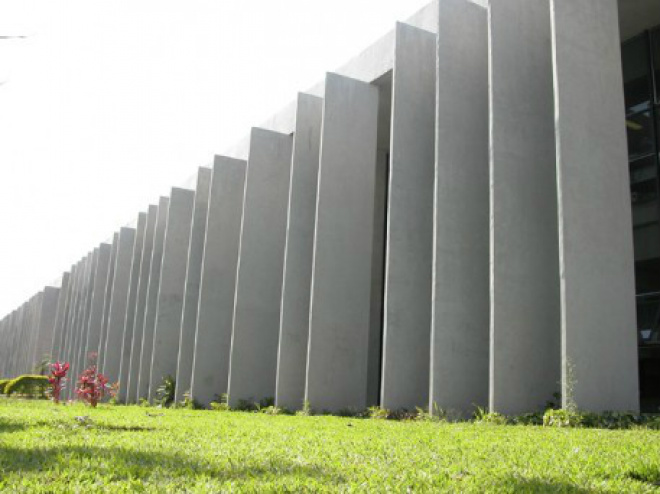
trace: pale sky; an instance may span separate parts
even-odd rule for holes
[[[179,0],[0,0],[0,35],[29,35],[25,40],[0,40],[0,291],[0,318],[50,283],[122,225],[130,222],[172,186],[185,183],[198,166],[209,165],[214,154],[224,151],[307,88],[321,80],[325,72],[336,69],[431,0],[335,0],[323,3],[307,0]]]

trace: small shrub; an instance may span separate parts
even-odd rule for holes
[[[49,381],[48,377],[40,375],[22,375],[8,382],[5,386],[5,393],[9,396],[13,394],[17,394],[34,398],[46,398],[46,391],[49,386]]]
[[[171,375],[168,375],[163,378],[161,385],[157,388],[156,393],[156,401],[163,407],[168,407],[174,403],[175,398],[176,382],[175,378]]]
[[[5,394],[5,386],[12,380],[10,379],[0,379],[0,394]]]
[[[151,405],[147,398],[140,398],[139,403],[138,401],[138,406],[143,407],[150,407]]]
[[[194,410],[198,410],[203,408],[199,402],[193,398],[190,391],[186,391],[184,394],[184,398],[179,405],[181,408]]]
[[[231,410],[228,401],[229,399],[228,394],[224,393],[218,397],[218,400],[211,402],[210,405],[211,409],[215,411],[227,411]]]
[[[582,414],[570,410],[562,409],[558,410],[550,409],[543,414],[543,426],[550,427],[577,427],[581,425],[583,418]]]
[[[51,365],[51,375],[48,379],[51,387],[50,391],[54,403],[59,405],[61,392],[64,388],[66,381],[66,375],[70,367],[69,363],[64,363],[56,362]]]
[[[238,399],[236,406],[232,408],[237,411],[258,411],[258,403],[251,400],[245,399]]]
[[[273,405],[262,408],[260,408],[259,412],[269,415],[289,415],[290,413],[287,409]]]
[[[108,380],[103,374],[98,372],[96,365],[91,365],[85,369],[78,379],[76,393],[78,397],[89,404],[92,408],[96,408],[97,404],[101,401],[104,396],[108,395],[113,396],[113,387],[108,384]]]
[[[514,425],[537,426],[543,426],[544,414],[543,412],[532,412],[534,413],[529,413],[513,416],[509,418],[510,424]]]
[[[506,425],[508,421],[507,417],[497,412],[490,412],[487,408],[481,407],[476,407],[474,415],[474,419],[475,423],[489,424],[498,425]]]
[[[295,412],[296,417],[297,416],[309,416],[313,415],[313,411],[310,403],[308,400],[304,400],[302,409]]]
[[[378,406],[373,406],[368,408],[368,415],[370,419],[384,420],[389,418],[393,415],[388,409]]]

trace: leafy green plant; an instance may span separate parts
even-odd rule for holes
[[[577,427],[581,425],[583,417],[580,413],[565,409],[556,410],[552,409],[548,409],[543,416],[543,425],[547,427]]]
[[[308,400],[304,400],[302,409],[295,412],[296,417],[297,416],[309,416],[313,415],[313,411],[310,403]]]
[[[173,404],[175,400],[176,382],[175,378],[171,375],[166,375],[163,379],[160,385],[156,390],[156,401],[163,407],[168,407]]]
[[[392,414],[388,409],[378,406],[373,406],[368,408],[368,415],[370,419],[384,420],[390,418]]]
[[[5,386],[5,393],[9,396],[13,394],[17,394],[34,398],[46,398],[46,391],[50,385],[48,377],[40,375],[22,375],[8,382]]]
[[[0,379],[0,394],[5,394],[5,386],[12,380],[10,379]]]
[[[269,415],[289,415],[291,414],[287,409],[282,407],[278,407],[274,405],[273,405],[262,408],[260,408],[259,412]]]
[[[228,394],[224,393],[219,396],[218,400],[210,402],[210,408],[215,411],[227,411],[232,410],[228,403],[229,399]]]
[[[138,403],[138,406],[143,407],[150,407],[151,405],[147,398],[141,398]]]
[[[478,406],[475,410],[474,415],[474,419],[475,423],[489,424],[498,425],[506,425],[508,421],[506,416],[500,413],[496,412],[490,412],[487,408]]]
[[[180,408],[195,410],[203,409],[202,405],[196,400],[192,396],[190,390],[189,390],[184,393],[184,398],[179,405]]]

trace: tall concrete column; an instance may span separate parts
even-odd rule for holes
[[[78,341],[77,341],[72,363],[71,375],[76,376],[80,374],[85,366],[86,358],[86,345],[88,337],[92,302],[95,277],[98,261],[99,249],[95,248],[92,252],[87,264],[85,278],[85,282],[83,288],[83,302],[81,324]]]
[[[112,248],[112,244],[101,243],[98,248],[98,255],[94,277],[94,285],[92,289],[92,298],[90,310],[89,325],[83,356],[81,363],[85,366],[90,352],[97,352],[99,347],[99,343],[103,319],[103,314],[105,299],[105,292],[110,264],[110,260]]]
[[[61,337],[63,329],[64,317],[66,310],[66,305],[69,292],[69,288],[70,272],[64,272],[61,280],[60,289],[60,296],[58,297],[58,301],[52,339],[51,348],[50,352],[52,356],[53,362],[60,360],[61,342]]]
[[[240,400],[259,400],[275,396],[275,389],[285,240],[290,170],[292,153],[292,139],[289,135],[253,128],[251,133],[245,185],[245,192],[233,322],[228,392],[230,404],[234,405]]]
[[[153,248],[151,259],[144,320],[142,335],[138,382],[136,396],[136,401],[149,396],[149,388],[154,336],[154,330],[158,300],[165,233],[170,199],[166,197],[160,197],[158,207],[158,211],[154,233]]]
[[[149,401],[156,399],[156,390],[166,376],[176,377],[179,337],[182,317],[187,265],[195,194],[193,190],[173,188],[171,192],[166,230],[165,233],[160,281],[155,319],[149,393]]]
[[[314,233],[323,104],[322,98],[305,94],[298,94],[290,184],[284,269],[276,386],[276,405],[293,410],[301,409],[303,405],[309,328],[309,313],[312,270]]]
[[[142,251],[144,245],[144,241],[147,219],[147,213],[139,213],[136,226],[135,238],[132,255],[127,305],[124,324],[124,332],[121,345],[121,354],[119,372],[119,390],[117,396],[118,402],[125,403],[128,395],[128,383],[133,339],[139,280],[141,271]]]
[[[639,410],[634,268],[631,209],[617,0],[585,0],[578,2],[552,0],[558,181],[562,320],[562,397],[564,406],[576,405],[581,409],[599,412],[606,410]]]
[[[110,305],[107,333],[102,361],[103,362],[102,371],[112,384],[120,380],[119,372],[125,323],[132,261],[136,235],[136,229],[128,227],[122,227],[119,233],[117,253]]]
[[[238,257],[244,193],[246,161],[216,155],[214,162],[212,175],[202,269],[194,355],[191,380],[191,393],[195,400],[205,405],[227,393],[230,350]]]
[[[136,399],[137,388],[139,377],[139,372],[146,304],[147,300],[147,293],[153,248],[155,227],[158,211],[158,206],[154,205],[150,205],[148,209],[145,229],[141,253],[140,268],[136,304],[133,327],[133,335],[131,345],[129,369],[124,388],[127,393],[125,397],[125,403],[133,403]]]
[[[491,292],[490,408],[507,415],[538,410],[559,390],[560,370],[560,336],[559,269],[554,124],[554,104],[549,0],[492,0],[490,6],[490,88]]]
[[[119,243],[119,234],[118,232],[113,235],[113,239],[108,270],[108,276],[105,284],[103,312],[101,330],[99,338],[99,344],[97,352],[98,356],[96,361],[100,369],[102,362],[102,355],[104,352],[106,343],[109,318],[109,313],[111,305],[112,288],[115,274],[117,254]]]
[[[382,363],[381,406],[391,409],[411,409],[427,404],[429,397],[431,306],[431,286],[433,234],[433,194],[435,151],[436,54],[436,34],[397,22],[393,76],[392,112],[387,213],[384,307],[384,332]]]
[[[70,297],[69,309],[66,316],[66,320],[64,326],[64,330],[62,344],[62,360],[71,363],[71,352],[70,350],[76,311],[78,306],[77,302],[81,276],[83,271],[83,266],[82,259],[76,263],[75,267],[72,271],[73,276]]]
[[[338,410],[344,408],[363,409],[367,403],[367,362],[370,319],[374,201],[378,107],[378,89],[373,85],[334,74],[327,74],[326,78],[316,218],[315,244],[307,367],[306,398],[314,409]]]
[[[489,384],[489,313],[490,309],[489,284],[489,139],[488,120],[483,116],[488,114],[488,14],[486,9],[466,0],[439,0],[439,10],[436,151],[433,309],[431,351],[431,379],[429,407],[432,411],[434,405],[466,415],[470,414],[475,406],[487,407]]]
[[[178,357],[176,377],[176,401],[184,400],[184,395],[191,390],[191,380],[195,343],[201,274],[209,204],[209,197],[212,169],[203,167],[198,169],[193,216],[188,253],[188,261],[186,274],[183,309],[178,348]]]

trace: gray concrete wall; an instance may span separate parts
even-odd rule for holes
[[[135,403],[139,376],[140,358],[141,356],[146,304],[150,270],[154,239],[154,235],[158,210],[158,206],[154,205],[150,205],[148,209],[145,230],[141,252],[140,268],[137,292],[136,305],[133,326],[133,339],[132,337],[128,376],[126,377],[125,386],[126,392],[125,403]]]
[[[91,256],[87,263],[83,291],[82,303],[83,305],[80,332],[76,343],[75,352],[71,364],[70,372],[72,376],[76,376],[80,374],[85,362],[85,352],[88,335],[94,284],[96,268],[98,263],[99,249],[95,248],[92,252]]]
[[[378,89],[370,84],[328,73],[326,78],[316,219],[314,262],[310,319],[310,336],[307,365],[306,398],[315,409],[336,410],[349,407],[360,409],[366,406],[368,337],[370,320],[371,280],[371,266],[374,212],[374,193],[378,108]]]
[[[183,310],[178,347],[178,359],[176,377],[176,401],[184,400],[184,395],[190,391],[195,344],[195,337],[196,329],[203,255],[209,205],[209,198],[212,170],[208,168],[198,168],[194,207],[188,254],[188,262],[186,275]]]
[[[430,366],[431,288],[433,229],[433,186],[435,157],[436,35],[398,22],[396,29],[395,57],[394,61],[388,198],[387,205],[387,245],[384,304],[381,406],[390,409],[413,409],[428,403]]]
[[[89,326],[83,357],[82,365],[86,364],[89,352],[98,352],[102,324],[103,326],[103,315],[105,300],[105,294],[111,256],[112,244],[103,243],[98,246],[98,256],[92,292],[92,299],[90,311]]]
[[[154,330],[149,392],[148,399],[152,402],[156,397],[156,391],[166,376],[176,377],[177,369],[178,347],[182,316],[187,264],[195,196],[195,191],[172,187],[169,205],[167,224],[165,232],[162,263]]]
[[[119,372],[119,390],[117,396],[118,402],[125,403],[128,395],[129,372],[132,354],[133,340],[135,325],[135,315],[137,307],[139,282],[141,272],[142,252],[144,245],[144,238],[146,233],[147,213],[139,213],[137,221],[135,239],[133,247],[128,295],[124,326],[124,332],[122,338],[120,363]]]
[[[119,244],[119,234],[117,231],[113,236],[112,246],[110,256],[110,262],[108,268],[108,274],[105,287],[103,313],[102,320],[101,331],[99,337],[99,344],[97,352],[98,353],[97,362],[100,369],[102,366],[103,358],[102,354],[104,353],[107,336],[107,331],[109,319],[109,313],[111,305],[111,301],[113,282],[115,274],[117,251]]]
[[[296,123],[293,146],[283,282],[276,387],[276,405],[293,410],[301,409],[303,405],[309,326],[309,314],[315,218],[323,102],[322,98],[300,93],[297,100]]]
[[[246,161],[216,155],[213,167],[202,268],[194,357],[191,380],[191,394],[199,403],[207,405],[227,392],[230,351],[237,269],[245,183]]]
[[[555,163],[554,109],[549,0],[497,0],[490,4],[490,83],[491,263],[491,330],[490,407],[495,411],[511,414],[540,409],[559,389],[560,332],[557,206]]]
[[[60,360],[61,344],[67,302],[69,294],[69,282],[71,274],[69,271],[63,273],[60,289],[60,294],[58,301],[56,316],[53,333],[53,337],[51,347],[51,354],[54,362]]]
[[[617,0],[591,0],[572,2],[552,0],[558,174],[562,321],[562,396],[564,406],[576,405],[581,409],[599,412],[605,410],[639,410],[634,272],[630,193],[617,4]]]
[[[159,201],[154,237],[147,292],[146,306],[144,320],[140,356],[139,375],[135,401],[148,398],[149,391],[155,324],[158,299],[165,233],[170,199],[162,196]]]
[[[122,352],[124,329],[125,324],[133,254],[136,236],[135,228],[122,227],[119,233],[117,254],[113,281],[106,341],[102,358],[103,365],[102,371],[112,384],[120,380],[120,364]]]
[[[489,237],[489,138],[488,121],[484,117],[488,112],[488,11],[466,0],[440,0],[439,7],[436,149],[433,307],[431,353],[430,410],[434,405],[466,415],[473,411],[474,406],[487,407],[489,384]]]
[[[292,136],[254,128],[252,132],[246,174],[244,203],[236,287],[228,391],[230,404],[235,405],[240,400],[259,400],[275,396],[275,388],[284,255],[292,146]]]

